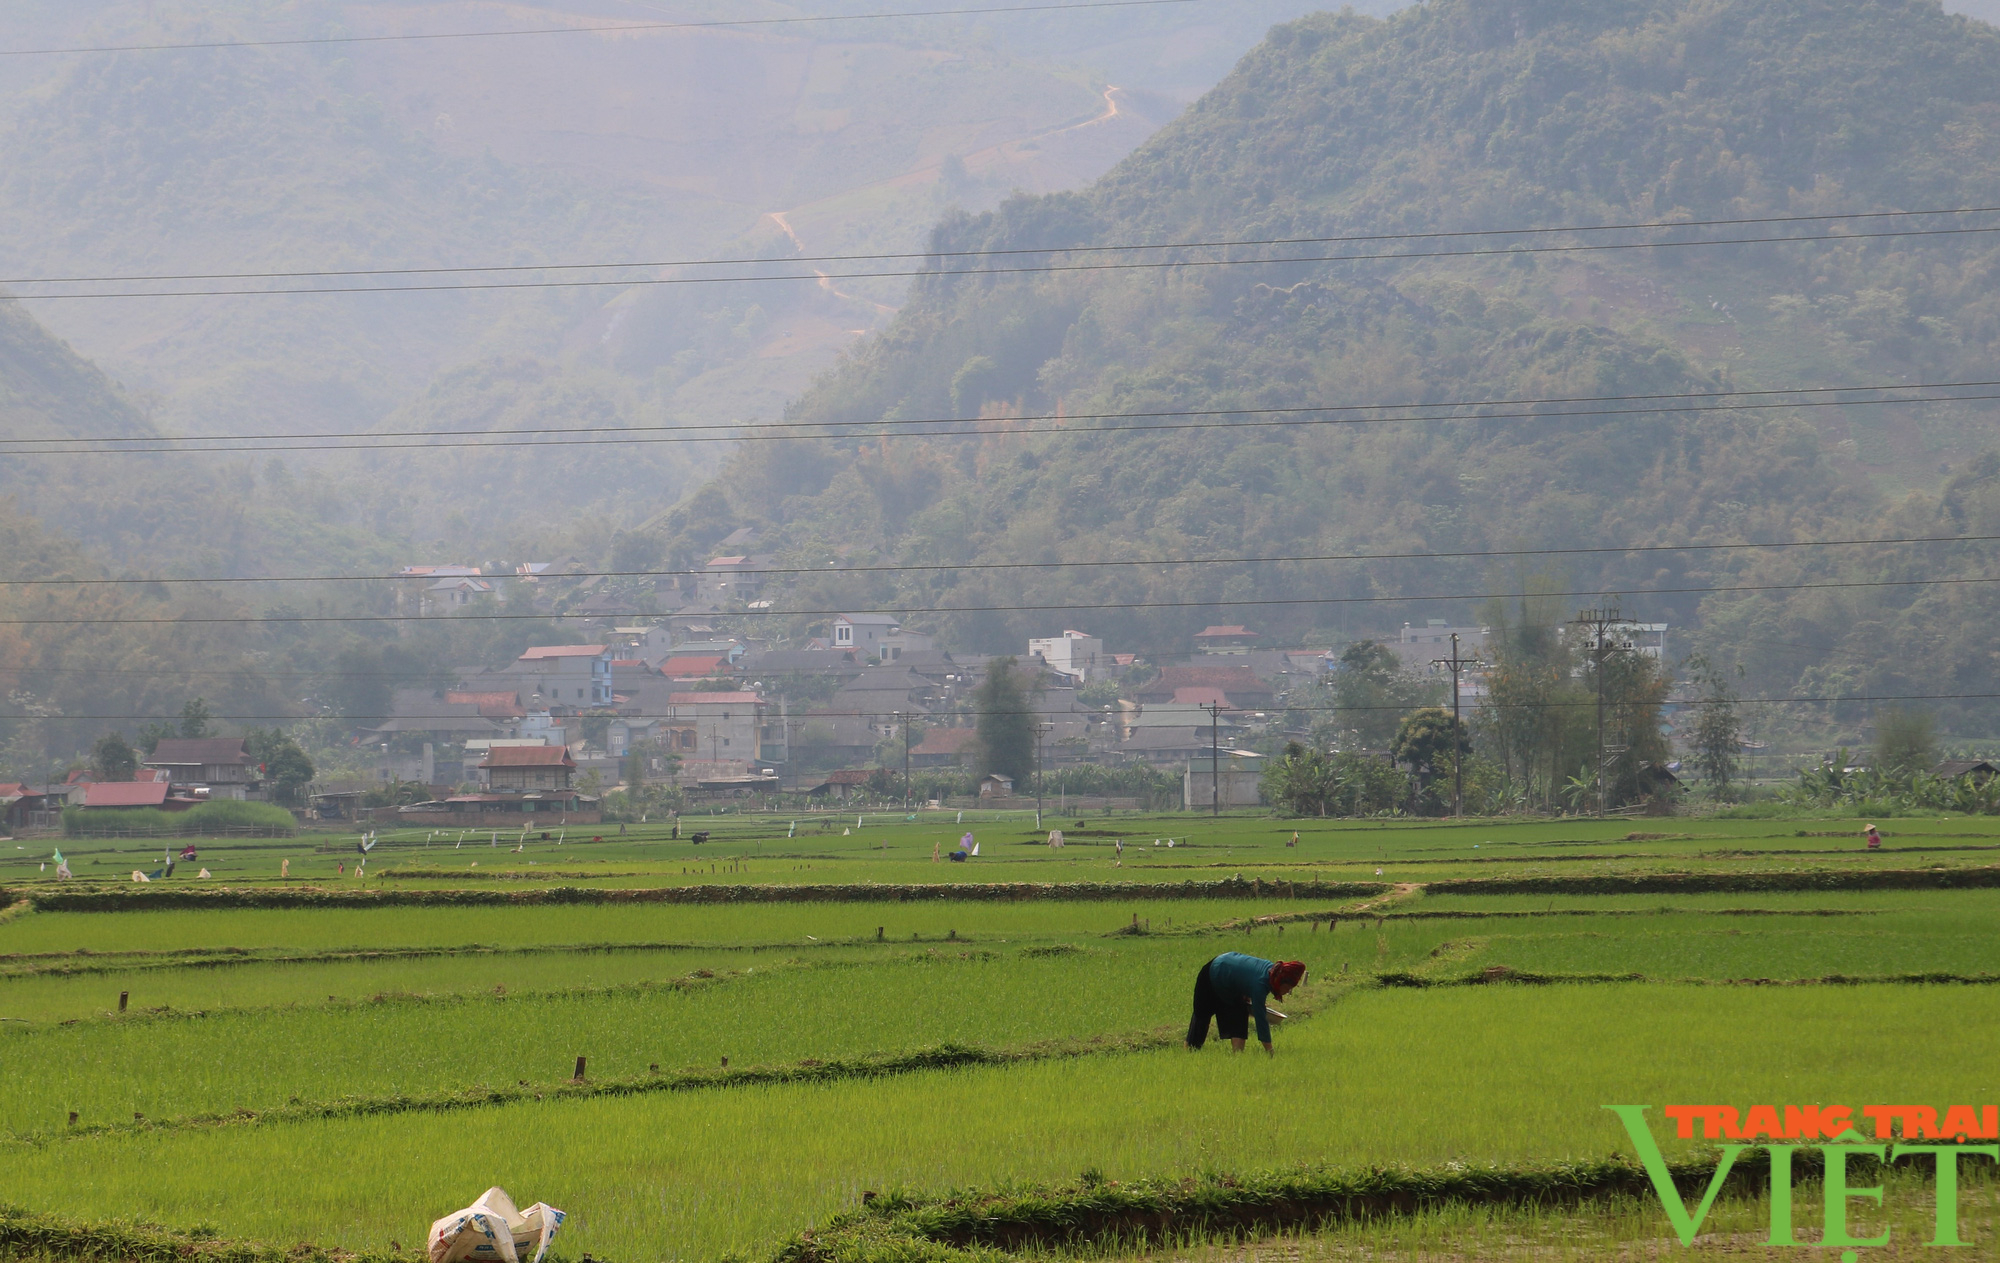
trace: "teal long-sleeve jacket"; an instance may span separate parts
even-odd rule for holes
[[[1242,953],[1228,952],[1213,958],[1209,966],[1210,982],[1219,995],[1225,997],[1239,996],[1247,1000],[1255,1020],[1257,1038],[1263,1044],[1271,1043],[1266,1002],[1270,993],[1269,976],[1274,962]]]

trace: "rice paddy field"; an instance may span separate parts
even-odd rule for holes
[[[162,843],[104,840],[64,850],[76,879],[55,880],[48,841],[0,843],[0,1203],[0,1257],[136,1258],[134,1231],[184,1256],[271,1249],[415,1259],[430,1221],[495,1185],[570,1213],[555,1250],[565,1260],[989,1259],[999,1254],[1178,1259],[1742,1255],[1766,1239],[1768,1188],[1731,1185],[1692,1246],[1681,1246],[1658,1199],[1625,1184],[1585,1197],[1482,1194],[1298,1219],[1184,1215],[1167,1232],[1083,1231],[1108,1189],[1199,1190],[1210,1207],[1270,1179],[1522,1180],[1634,1153],[1609,1104],[1648,1104],[1668,1161],[1714,1161],[1714,1143],[1658,1121],[1665,1104],[1996,1104],[2000,1089],[2000,827],[1978,818],[1894,820],[1881,853],[1861,849],[1858,821],[1683,820],[1382,823],[1187,816],[895,816],[713,817],[704,846],[650,826],[595,840],[387,833],[364,858],[353,834],[214,841],[157,881]],[[1223,950],[1308,963],[1270,1056],[1180,1046],[1195,971]],[[1926,1256],[1934,1183],[1906,1161],[1880,1174],[1888,1199],[1850,1203],[1857,1235],[1892,1230],[1880,1257]],[[990,1240],[939,1227],[952,1208],[1015,1199],[1072,1227]],[[1993,1161],[1962,1160],[1961,1227],[1981,1258],[2000,1248]],[[1797,1188],[1798,1240],[1820,1240],[1815,1167]],[[931,860],[970,828],[982,853],[964,864]],[[64,1245],[9,1225],[62,1223]]]

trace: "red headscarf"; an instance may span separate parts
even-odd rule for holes
[[[1305,964],[1301,961],[1291,960],[1276,963],[1271,970],[1270,981],[1273,990],[1290,990],[1300,984],[1304,979],[1307,972]]]

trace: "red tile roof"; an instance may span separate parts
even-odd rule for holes
[[[511,746],[490,748],[486,759],[479,766],[484,768],[507,767],[575,767],[574,760],[565,744],[539,746]]]
[[[694,678],[712,674],[727,660],[721,655],[703,656],[677,656],[666,659],[660,668],[662,674],[672,678]]]
[[[516,693],[507,691],[471,691],[451,690],[446,693],[447,704],[476,705],[483,716],[517,717],[523,715],[525,711]]]
[[[1241,625],[1226,625],[1224,626],[1209,626],[1196,635],[1195,639],[1212,638],[1226,638],[1255,637],[1256,633]]]
[[[1172,699],[1173,704],[1215,705],[1228,709],[1231,704],[1225,692],[1219,688],[1200,686],[1175,688]]]
[[[528,648],[519,658],[524,661],[574,657],[596,657],[605,653],[606,645],[588,645],[538,646]]]
[[[690,691],[682,692],[677,691],[669,694],[669,705],[682,706],[723,703],[743,705],[754,705],[761,701],[760,695],[750,691]]]
[[[164,805],[170,788],[166,783],[122,782],[93,782],[87,786],[83,805],[87,807],[160,807]]]
[[[826,777],[824,783],[830,785],[856,785],[865,784],[878,769],[845,769],[831,772]]]
[[[1163,669],[1159,677],[1141,687],[1148,691],[1175,690],[1187,687],[1211,687],[1223,690],[1234,688],[1251,691],[1270,692],[1269,688],[1259,681],[1251,667],[1246,664],[1233,664],[1225,666],[1170,666]]]
[[[921,741],[910,749],[913,755],[955,756],[963,752],[976,740],[977,732],[976,728],[934,728],[927,731]]]

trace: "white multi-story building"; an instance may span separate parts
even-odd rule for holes
[[[1458,626],[1441,619],[1427,619],[1422,628],[1405,622],[1396,640],[1387,643],[1400,660],[1404,670],[1412,672],[1430,672],[1436,659],[1452,657],[1452,634],[1458,634],[1458,652],[1463,657],[1484,656],[1491,629],[1481,626]]]
[[[1111,657],[1105,653],[1102,639],[1080,631],[1064,630],[1059,637],[1030,639],[1028,643],[1028,659],[1041,663],[1053,671],[1073,677],[1079,682],[1104,676],[1114,666]]]

